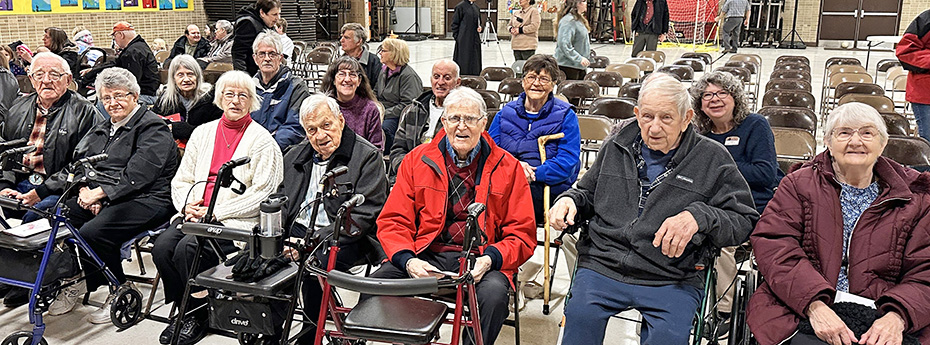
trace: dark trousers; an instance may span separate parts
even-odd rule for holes
[[[632,54],[632,57],[637,57],[638,52],[647,51],[657,51],[658,39],[659,34],[655,34],[647,33],[637,32],[634,38],[634,42]]]
[[[739,45],[740,35],[741,30],[744,19],[743,17],[733,17],[726,19],[722,27],[721,34],[721,46],[726,50],[736,52]]]
[[[580,344],[603,344],[607,323],[611,316],[630,308],[637,309],[643,316],[640,343],[651,345],[681,345],[688,344],[692,320],[704,293],[696,287],[683,284],[656,286],[635,285],[623,283],[586,268],[579,268],[575,273],[565,309],[565,323],[563,345]]]
[[[566,76],[566,80],[583,80],[586,74],[586,70],[563,66],[559,66],[559,69],[564,72]]]
[[[476,285],[476,292],[477,296],[481,330],[484,344],[489,345],[493,344],[498,336],[505,320],[509,314],[508,304],[509,298],[508,292],[511,286],[507,276],[499,271],[488,271]],[[418,255],[418,258],[423,260],[443,271],[458,272],[460,252],[433,253],[428,250]],[[389,262],[385,262],[371,277],[394,279],[409,278],[408,273]],[[473,336],[469,330],[463,333],[463,343],[468,344],[474,344]]]
[[[528,60],[531,56],[535,55],[535,50],[514,50],[514,54],[515,60]]]
[[[141,233],[155,228],[165,223],[174,211],[169,200],[151,197],[142,197],[111,204],[105,207],[95,217],[92,212],[79,207],[76,198],[70,198],[65,202],[69,209],[68,217],[73,226],[75,226],[94,252],[104,263],[115,276],[119,283],[124,283],[126,279],[121,264],[120,249],[124,243],[134,238]],[[97,287],[108,284],[103,272],[87,275],[87,283],[88,291],[94,291]],[[82,251],[82,256],[87,256]]]
[[[165,294],[165,304],[181,301],[195,256],[197,247],[197,242],[194,236],[183,234],[177,227],[182,223],[183,217],[177,217],[163,233],[159,235],[152,250],[152,259],[161,277]],[[195,271],[199,273],[219,264],[219,258],[211,246],[205,244],[199,264]],[[239,249],[229,240],[216,240],[220,248],[227,255],[235,252]]]
[[[384,137],[384,153],[386,154],[390,152],[396,133],[398,129],[399,122],[399,118],[387,118],[382,121],[382,126]]]
[[[314,323],[318,321],[317,319],[322,303],[323,290],[317,276],[307,276],[301,286],[301,292],[304,301],[303,308],[305,316],[311,318]],[[336,261],[334,269],[339,271],[346,272],[356,264],[363,261],[367,254],[369,248],[360,244],[359,241],[351,244],[341,245]],[[315,329],[310,330],[298,339],[297,344],[314,344]],[[329,250],[320,249],[314,254],[326,268],[328,262],[329,254]],[[311,323],[304,323],[305,327],[310,327]]]

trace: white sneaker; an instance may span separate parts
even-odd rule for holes
[[[56,316],[65,314],[73,310],[73,309],[83,297],[86,292],[86,281],[82,280],[81,281],[60,291],[54,302],[48,308],[49,315]]]

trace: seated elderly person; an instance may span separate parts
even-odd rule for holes
[[[687,88],[671,75],[654,72],[643,84],[635,113],[637,126],[628,125],[607,139],[592,167],[576,185],[558,198],[550,212],[550,222],[557,230],[582,221],[589,221],[577,244],[579,256],[576,271],[566,306],[564,336],[565,344],[602,344],[608,319],[613,315],[628,308],[638,309],[644,318],[641,334],[643,344],[686,344],[689,340],[691,323],[703,295],[704,273],[694,268],[716,250],[744,242],[758,217],[749,189],[732,158],[722,145],[697,133],[690,125],[693,115]]]
[[[349,128],[336,100],[319,94],[307,98],[300,107],[300,118],[307,140],[290,148],[284,159],[284,181],[277,192],[288,197],[283,214],[284,224],[293,224],[289,231],[291,237],[303,238],[309,229],[313,228],[317,237],[324,239],[334,232],[333,223],[340,205],[352,196],[344,195],[334,198],[327,198],[320,204],[315,225],[310,225],[310,203],[319,191],[319,182],[323,174],[343,165],[349,169],[345,174],[335,177],[335,183],[351,183],[355,192],[365,195],[364,203],[352,209],[353,230],[359,233],[354,236],[341,236],[339,240],[340,250],[337,259],[336,269],[346,271],[356,264],[366,262],[377,265],[384,257],[375,235],[376,231],[375,220],[382,208],[387,197],[388,188],[381,151]],[[322,289],[314,276],[302,284],[304,300],[304,314],[315,320],[322,300]],[[323,263],[328,262],[325,255],[322,250],[315,253]],[[313,332],[309,332],[303,341],[312,341]]]
[[[204,69],[209,63],[216,62],[227,62],[232,63],[231,54],[233,42],[232,36],[233,26],[228,20],[220,20],[216,22],[215,39],[211,44],[210,51],[204,56],[197,59]]]
[[[184,54],[172,59],[168,70],[169,82],[159,90],[158,100],[151,110],[156,114],[166,117],[178,116],[179,120],[171,122],[171,128],[174,139],[185,144],[191,136],[195,127],[220,118],[224,111],[215,104],[213,85],[203,81],[203,74],[198,63],[192,56]]]
[[[383,151],[384,142],[380,119],[383,109],[378,101],[358,60],[348,56],[343,56],[338,58],[331,64],[323,76],[321,92],[336,98],[345,119],[347,126],[355,132]]]
[[[184,35],[177,39],[170,52],[169,59],[185,54],[198,58],[207,56],[210,50],[210,45],[209,41],[203,38],[197,25],[193,24],[187,26],[184,32]]]
[[[281,36],[271,31],[266,31],[259,34],[252,45],[254,62],[258,65],[259,71],[255,76],[257,91],[261,100],[260,108],[251,114],[253,119],[271,132],[282,151],[289,146],[300,142],[304,137],[298,116],[298,112],[303,101],[310,93],[306,84],[302,78],[294,74],[283,62]]]
[[[444,110],[444,101],[449,92],[462,84],[458,65],[450,59],[442,59],[433,65],[430,78],[431,89],[422,93],[415,101],[404,109],[401,115],[401,121],[397,130],[394,143],[390,150],[390,163],[389,176],[392,185],[400,165],[405,156],[417,146],[431,141],[442,127],[441,117]]]
[[[174,208],[180,211],[166,231],[158,236],[151,256],[164,283],[165,303],[181,302],[197,246],[193,236],[183,234],[176,227],[185,221],[201,222],[210,203],[215,204],[214,220],[225,226],[241,229],[252,229],[259,222],[259,204],[275,191],[283,178],[282,156],[270,134],[249,116],[249,112],[256,109],[259,103],[252,78],[242,71],[231,71],[222,75],[217,84],[215,101],[224,111],[221,118],[196,128],[193,132],[178,170],[171,183],[171,191]],[[192,344],[204,336],[207,325],[207,308],[197,308],[207,303],[205,298],[191,298],[187,308],[195,311],[182,320],[180,344]],[[234,176],[246,186],[244,194],[238,194],[227,188],[219,189],[216,200],[211,200],[214,189],[219,168],[228,161],[239,157],[251,157],[251,162],[234,169]],[[218,256],[204,255],[195,271],[200,272],[218,264]],[[159,337],[160,344],[168,344],[175,330],[175,323],[171,322]],[[231,240],[217,240],[222,250],[229,254],[237,250]],[[208,181],[205,185],[198,181]]]
[[[760,344],[902,344],[902,339],[915,337],[923,344],[930,343],[930,302],[930,231],[930,197],[927,174],[905,167],[881,155],[888,141],[887,126],[877,111],[862,103],[850,103],[838,107],[830,113],[824,129],[826,150],[784,178],[751,236],[751,241],[761,273],[765,279],[750,299],[747,310],[749,326]],[[843,313],[836,303],[850,300],[853,294],[869,306],[862,306],[875,321],[857,320],[858,327],[845,323],[839,317],[862,317]]]
[[[491,137],[501,148],[509,152],[519,160],[531,189],[537,223],[544,222],[544,210],[552,205],[543,205],[543,192],[546,185],[550,186],[551,195],[556,196],[569,189],[577,178],[580,167],[580,135],[577,116],[571,105],[554,97],[553,92],[560,69],[552,56],[539,54],[531,57],[524,65],[523,91],[518,98],[506,104],[495,117],[488,130]],[[546,144],[546,162],[542,165],[537,138],[558,133],[564,134],[563,138],[551,141]]]
[[[111,117],[97,125],[78,143],[73,157],[80,158],[106,153],[108,158],[95,164],[97,172],[115,177],[115,181],[91,179],[77,190],[80,193],[65,200],[69,210],[67,217],[113,274],[119,283],[125,283],[126,279],[121,265],[120,250],[123,244],[145,231],[153,229],[169,220],[174,211],[171,203],[169,187],[178,165],[176,148],[168,127],[161,118],[138,103],[139,86],[130,72],[121,68],[112,68],[102,71],[96,81],[96,88]],[[31,205],[49,195],[63,193],[68,173],[60,171],[48,178],[45,184],[36,187],[36,193],[20,195],[20,199]],[[89,322],[97,324],[110,322],[110,310],[115,294],[111,294],[102,307],[89,316]],[[99,272],[87,276],[86,287],[89,292],[107,283],[103,274]],[[55,303],[73,304],[75,299],[81,298],[81,293],[62,291]],[[78,290],[81,284],[67,288]],[[61,310],[70,311],[71,307],[65,306]]]
[[[439,271],[458,271],[467,214],[466,207],[476,202],[485,204],[487,208],[481,219],[487,239],[486,245],[481,247],[472,274],[477,282],[476,289],[483,341],[486,345],[494,343],[508,314],[508,291],[511,287],[510,281],[520,265],[530,258],[536,245],[535,226],[529,189],[519,161],[497,146],[484,131],[487,121],[486,106],[481,96],[473,90],[461,87],[452,91],[446,98],[447,107],[442,119],[444,129],[439,132],[438,139],[414,149],[401,164],[394,187],[378,219],[378,237],[390,261],[383,264],[372,276],[380,278],[422,278]]]

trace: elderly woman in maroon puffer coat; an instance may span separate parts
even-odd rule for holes
[[[750,238],[764,281],[750,299],[747,313],[749,326],[760,344],[901,344],[904,334],[916,336],[924,344],[930,344],[930,242],[930,175],[903,166],[881,155],[888,141],[886,126],[876,109],[860,103],[850,103],[837,108],[828,117],[824,139],[827,150],[784,178]],[[876,309],[877,318],[866,332],[856,335],[830,307],[851,295],[864,296],[864,303]],[[810,322],[814,335],[796,331],[801,320]]]

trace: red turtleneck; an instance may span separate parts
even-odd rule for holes
[[[247,127],[252,121],[251,116],[247,115],[236,121],[229,120],[224,113],[219,121],[215,138],[207,185],[206,185],[203,198],[204,200],[203,206],[208,206],[211,201],[212,194],[219,168],[225,163],[231,159],[236,149],[242,138],[243,134]]]

